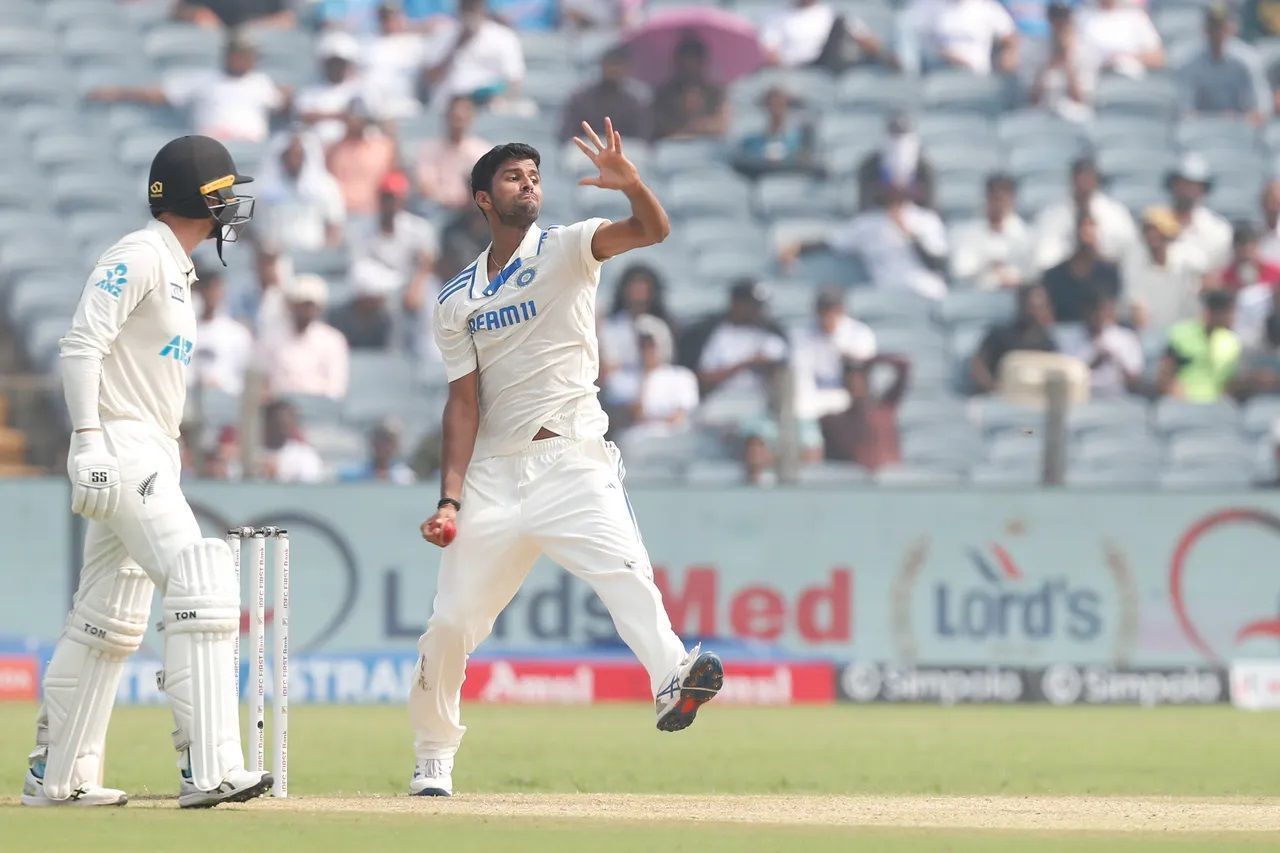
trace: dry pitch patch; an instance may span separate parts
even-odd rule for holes
[[[1171,833],[1280,832],[1280,798],[1101,797],[1081,796],[821,796],[581,794],[462,794],[452,798],[370,797],[309,797],[284,800],[263,799],[244,806],[221,807],[225,809],[343,814],[409,814],[515,818],[580,819],[598,821],[674,821],[816,826],[956,829]],[[128,808],[173,807],[172,798],[133,800]]]

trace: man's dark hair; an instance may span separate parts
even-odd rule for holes
[[[1220,289],[1214,289],[1203,292],[1202,301],[1204,308],[1211,312],[1218,312],[1230,309],[1234,306],[1235,300],[1234,294],[1226,290]]]
[[[690,31],[685,33],[677,44],[674,52],[675,58],[706,58],[708,54],[708,44],[694,32]]]
[[[986,192],[989,193],[998,188],[1006,189],[1011,192],[1016,192],[1017,182],[1010,174],[1002,172],[996,172],[989,175],[986,180],[985,187]]]
[[[1232,243],[1234,247],[1239,247],[1261,239],[1258,230],[1251,222],[1245,221],[1235,222],[1233,233],[1233,238]]]
[[[1092,156],[1086,154],[1076,157],[1071,164],[1071,174],[1074,176],[1086,171],[1092,172],[1098,175],[1098,171],[1096,163]]]
[[[497,172],[504,162],[515,160],[532,160],[536,166],[540,166],[540,153],[530,145],[512,142],[493,147],[475,163],[471,173],[470,185],[473,198],[479,192],[492,192],[492,183]]]

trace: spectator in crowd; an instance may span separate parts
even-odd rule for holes
[[[1242,366],[1233,379],[1231,386],[1232,393],[1243,399],[1260,394],[1273,395],[1280,394],[1280,313],[1274,312],[1265,318],[1263,335],[1257,346],[1247,348],[1242,359]]]
[[[288,0],[176,0],[171,11],[171,16],[173,20],[210,28],[235,29],[250,23],[255,28],[292,28],[298,22]]]
[[[217,390],[238,397],[243,389],[245,375],[251,361],[254,347],[253,337],[248,328],[230,316],[225,309],[226,298],[225,281],[220,267],[199,270],[198,279],[193,288],[196,301],[197,316],[196,339],[199,345],[187,376],[189,384]]]
[[[341,187],[326,168],[323,152],[317,140],[306,131],[279,135],[267,151],[263,171],[258,183],[257,199],[261,209],[257,231],[258,237],[286,252],[298,250],[309,251],[341,245],[346,212]]]
[[[816,419],[848,407],[845,362],[866,362],[877,354],[876,336],[870,327],[854,318],[846,311],[843,290],[829,289],[821,292],[816,299],[814,324],[795,335],[793,360],[797,397],[797,412],[801,418]]]
[[[671,330],[671,321],[665,305],[664,283],[656,270],[642,263],[634,263],[624,269],[619,279],[607,317],[600,323],[598,332],[601,361],[601,382],[606,383],[607,397],[615,404],[631,402],[616,395],[614,387],[606,381],[616,372],[634,372],[640,369],[640,355],[636,323],[641,316],[654,316]]]
[[[1001,362],[1007,354],[1014,351],[1056,352],[1058,348],[1053,332],[1055,320],[1052,306],[1045,288],[1038,284],[1028,284],[1019,289],[1017,296],[1017,314],[1012,322],[995,326],[985,335],[969,362],[969,376],[977,393],[989,393],[997,389]]]
[[[648,140],[653,134],[653,118],[649,94],[643,85],[630,78],[628,72],[629,53],[625,46],[614,46],[605,52],[601,59],[601,72],[599,80],[582,87],[573,94],[563,109],[558,137],[565,143],[582,132],[581,122],[598,122],[602,116],[611,116],[615,129],[627,139]]]
[[[380,482],[398,485],[409,485],[415,482],[414,471],[402,460],[400,448],[402,428],[396,420],[387,418],[375,425],[369,432],[369,460],[364,464],[347,468],[339,472],[338,479],[342,482]]]
[[[1137,242],[1137,230],[1127,206],[1100,192],[1100,176],[1091,157],[1083,156],[1073,161],[1070,171],[1070,197],[1041,209],[1034,226],[1035,238],[1034,262],[1037,269],[1045,270],[1061,262],[1073,251],[1079,211],[1087,210],[1099,227],[1099,255],[1109,261],[1119,261]]]
[[[518,37],[511,28],[488,16],[485,0],[459,0],[456,18],[447,19],[428,36],[424,80],[434,108],[442,109],[454,95],[467,95],[482,104],[498,97],[509,98],[517,92],[525,76],[523,50]]]
[[[1170,193],[1173,210],[1181,225],[1179,240],[1185,241],[1199,248],[1206,258],[1211,269],[1219,268],[1227,263],[1231,253],[1232,227],[1226,219],[1204,206],[1203,201],[1212,184],[1208,163],[1198,154],[1189,154],[1183,157],[1178,167],[1170,172],[1166,179],[1166,187]]]
[[[1242,350],[1238,337],[1232,329],[1234,322],[1234,295],[1221,289],[1205,291],[1202,297],[1203,309],[1201,317],[1175,324],[1169,331],[1167,348],[1160,362],[1157,382],[1160,394],[1194,402],[1214,402],[1222,398],[1239,365]]]
[[[772,173],[787,172],[817,172],[812,123],[795,115],[804,104],[782,86],[772,86],[766,92],[762,100],[767,116],[767,124],[762,130],[747,135],[739,142],[734,160],[734,167],[750,178]]]
[[[267,377],[270,392],[275,396],[304,395],[341,399],[346,395],[349,375],[349,346],[340,332],[321,320],[328,301],[328,285],[322,277],[310,274],[297,274],[287,283],[285,291],[292,325],[280,335],[261,341],[258,362]]]
[[[214,445],[200,456],[199,478],[228,481],[238,481],[243,478],[242,451],[238,431],[233,425],[224,425],[218,432]]]
[[[1260,39],[1280,36],[1280,0],[1245,0],[1240,4],[1242,28],[1244,38],[1253,44]]]
[[[1018,62],[1018,38],[1014,21],[1004,7],[996,0],[912,0],[904,12],[905,50],[899,61],[908,68],[918,67],[925,72],[943,68],[953,68],[985,76],[993,72],[1010,73],[1016,69]]]
[[[875,286],[883,288],[906,288],[927,299],[941,300],[947,293],[947,285],[942,275],[947,266],[948,247],[946,231],[941,219],[935,212],[911,202],[908,188],[891,185],[884,190],[886,206],[861,212],[845,225],[835,227],[825,240],[782,246],[779,261],[785,267],[792,266],[801,251],[827,245],[838,253],[861,256]]]
[[[1237,294],[1250,286],[1261,285],[1273,290],[1280,285],[1280,262],[1263,257],[1260,252],[1261,235],[1252,223],[1240,222],[1235,225],[1233,230],[1231,259],[1226,268],[1220,271],[1216,279],[1219,284]]]
[[[399,275],[375,259],[365,257],[357,260],[351,265],[350,275],[353,297],[330,313],[329,321],[342,335],[351,349],[388,349],[392,341],[394,324],[388,303],[398,289]]]
[[[296,408],[287,400],[275,400],[263,407],[263,432],[264,452],[262,456],[262,477],[273,482],[288,483],[318,483],[325,478],[324,464],[318,452],[305,439],[300,425]]]
[[[362,51],[363,91],[371,100],[372,111],[382,120],[396,120],[416,114],[421,106],[418,96],[419,81],[426,58],[425,39],[421,34],[410,29],[399,0],[387,0],[380,4],[377,11],[378,31],[367,43]]]
[[[1083,328],[1076,334],[1065,334],[1061,348],[1064,353],[1079,359],[1089,366],[1091,395],[1092,399],[1113,399],[1140,392],[1144,367],[1144,355],[1140,339],[1133,331],[1118,324],[1116,318],[1116,297],[1105,292],[1095,292],[1088,295],[1085,305],[1085,318]]]
[[[490,239],[487,222],[477,208],[473,206],[458,212],[442,230],[440,243],[441,247],[441,257],[439,267],[443,281],[461,271],[475,259],[488,246]]]
[[[844,360],[843,365],[843,383],[848,395],[848,407],[842,411],[826,415],[819,420],[825,448],[825,458],[831,461],[852,462],[872,472],[901,461],[897,415],[897,408],[909,385],[910,362],[902,356],[885,354],[866,361]],[[886,365],[894,371],[894,377],[885,390],[877,395],[871,391],[870,372],[879,365]]]
[[[473,207],[469,183],[471,168],[490,147],[490,143],[471,133],[475,112],[475,102],[468,96],[456,96],[450,100],[446,112],[446,132],[443,138],[424,140],[417,154],[416,176],[418,191],[425,200],[448,211]]]
[[[904,188],[913,203],[930,208],[934,207],[935,189],[935,170],[921,149],[921,142],[909,114],[898,112],[888,116],[884,143],[865,157],[858,168],[859,205],[862,210],[886,205],[888,187]]]
[[[1082,211],[1077,222],[1075,251],[1066,260],[1045,272],[1043,282],[1053,307],[1053,312],[1058,322],[1071,323],[1084,321],[1087,303],[1097,294],[1118,297],[1121,289],[1121,284],[1118,265],[1102,258],[1099,252],[1099,240],[1097,223],[1088,211]]]
[[[194,132],[226,141],[262,142],[268,137],[271,115],[286,110],[290,96],[287,90],[275,84],[267,74],[257,69],[257,50],[247,38],[237,35],[228,39],[225,49],[223,69],[176,72],[168,77],[163,86],[105,86],[92,89],[86,97],[90,100],[104,102],[135,102],[189,109]]]
[[[408,211],[406,205],[409,193],[409,180],[403,172],[393,171],[386,174],[379,186],[377,226],[372,236],[361,245],[360,256],[377,262],[391,271],[395,277],[395,289],[402,295],[402,306],[409,315],[418,315],[428,308],[434,291],[436,261],[439,254],[439,242],[435,228],[429,221]]]
[[[1262,214],[1263,229],[1260,240],[1259,250],[1261,257],[1273,262],[1280,262],[1280,178],[1271,178],[1264,183],[1260,196],[1260,203]]]
[[[323,82],[304,87],[297,94],[294,101],[294,110],[299,120],[311,128],[323,146],[328,147],[342,138],[347,132],[346,117],[363,93],[357,70],[360,48],[355,36],[341,31],[330,31],[321,36],[317,45],[317,53],[320,63]]]
[[[882,51],[879,40],[862,21],[839,14],[828,4],[819,0],[793,0],[791,7],[768,18],[761,27],[760,40],[767,64],[789,68],[816,65],[839,71],[851,65],[878,59]],[[844,57],[842,49],[846,41],[853,44],[853,56]]]
[[[654,138],[723,137],[728,127],[727,101],[724,88],[711,80],[708,71],[709,52],[706,43],[695,35],[687,35],[677,45],[674,52],[674,70],[671,78],[657,89],[653,102]]]
[[[1124,0],[1095,0],[1094,4],[1081,9],[1078,25],[1081,46],[1102,71],[1135,78],[1164,67],[1165,57],[1161,39],[1145,8]]]
[[[614,384],[635,386],[622,392],[622,396],[630,399],[628,437],[641,433],[647,436],[669,433],[684,427],[699,404],[698,379],[690,369],[673,364],[674,342],[670,329],[665,322],[651,315],[643,315],[635,321],[640,360],[639,370],[615,374]]]
[[[744,436],[742,444],[742,458],[746,485],[762,488],[770,488],[777,485],[777,477],[773,452],[766,434],[760,430],[752,430]]]
[[[1256,124],[1262,121],[1262,111],[1268,100],[1266,85],[1259,71],[1260,62],[1252,48],[1235,39],[1235,25],[1230,9],[1222,2],[1209,7],[1205,12],[1206,48],[1180,70],[1185,110],[1194,113],[1245,118]]]
[[[1092,102],[1096,83],[1096,68],[1082,58],[1072,8],[1064,3],[1052,2],[1047,9],[1050,27],[1049,56],[1036,74],[1029,93],[1029,100],[1070,121],[1083,122],[1091,120],[1093,116]]]
[[[348,217],[360,217],[369,225],[378,210],[378,189],[384,177],[396,167],[397,153],[395,139],[373,122],[366,106],[359,100],[346,115],[346,135],[329,149],[326,159],[328,169],[340,187]]]
[[[704,398],[726,391],[757,399],[763,409],[769,401],[769,381],[774,372],[783,366],[788,354],[787,342],[766,313],[768,294],[762,285],[748,278],[735,283],[731,289],[729,311],[714,328],[701,353],[698,370],[700,384]]]
[[[1199,297],[1207,271],[1207,261],[1198,247],[1178,239],[1181,226],[1173,212],[1166,207],[1149,207],[1143,214],[1141,244],[1126,254],[1122,269],[1125,307],[1132,325],[1139,329],[1164,329],[1176,322],[1195,317],[1199,310]]]
[[[948,241],[952,249],[950,266],[952,279],[971,283],[983,291],[1020,286],[1032,275],[1032,241],[1029,229],[1016,210],[1016,184],[1012,177],[1002,172],[988,176],[986,183],[984,217],[958,223],[951,229]]]
[[[255,254],[254,263],[257,288],[240,294],[235,315],[251,328],[256,339],[260,340],[287,333],[292,323],[284,291],[287,284],[294,276],[293,260],[272,243],[259,239],[254,241]]]

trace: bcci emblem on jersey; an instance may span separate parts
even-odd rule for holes
[[[518,275],[516,279],[516,285],[522,288],[531,284],[536,276],[536,269],[532,268],[527,268]]]

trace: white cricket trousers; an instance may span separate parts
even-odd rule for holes
[[[655,691],[687,653],[667,617],[623,484],[623,469],[617,447],[599,437],[581,440],[559,437],[534,442],[523,453],[472,461],[464,481],[456,540],[443,550],[432,616],[418,644],[420,658],[418,675],[410,689],[409,712],[418,759],[453,757],[466,731],[460,722],[460,695],[468,656],[489,634],[499,613],[511,601],[539,554],[545,554],[591,586],[610,612],[615,628],[646,669]]]

